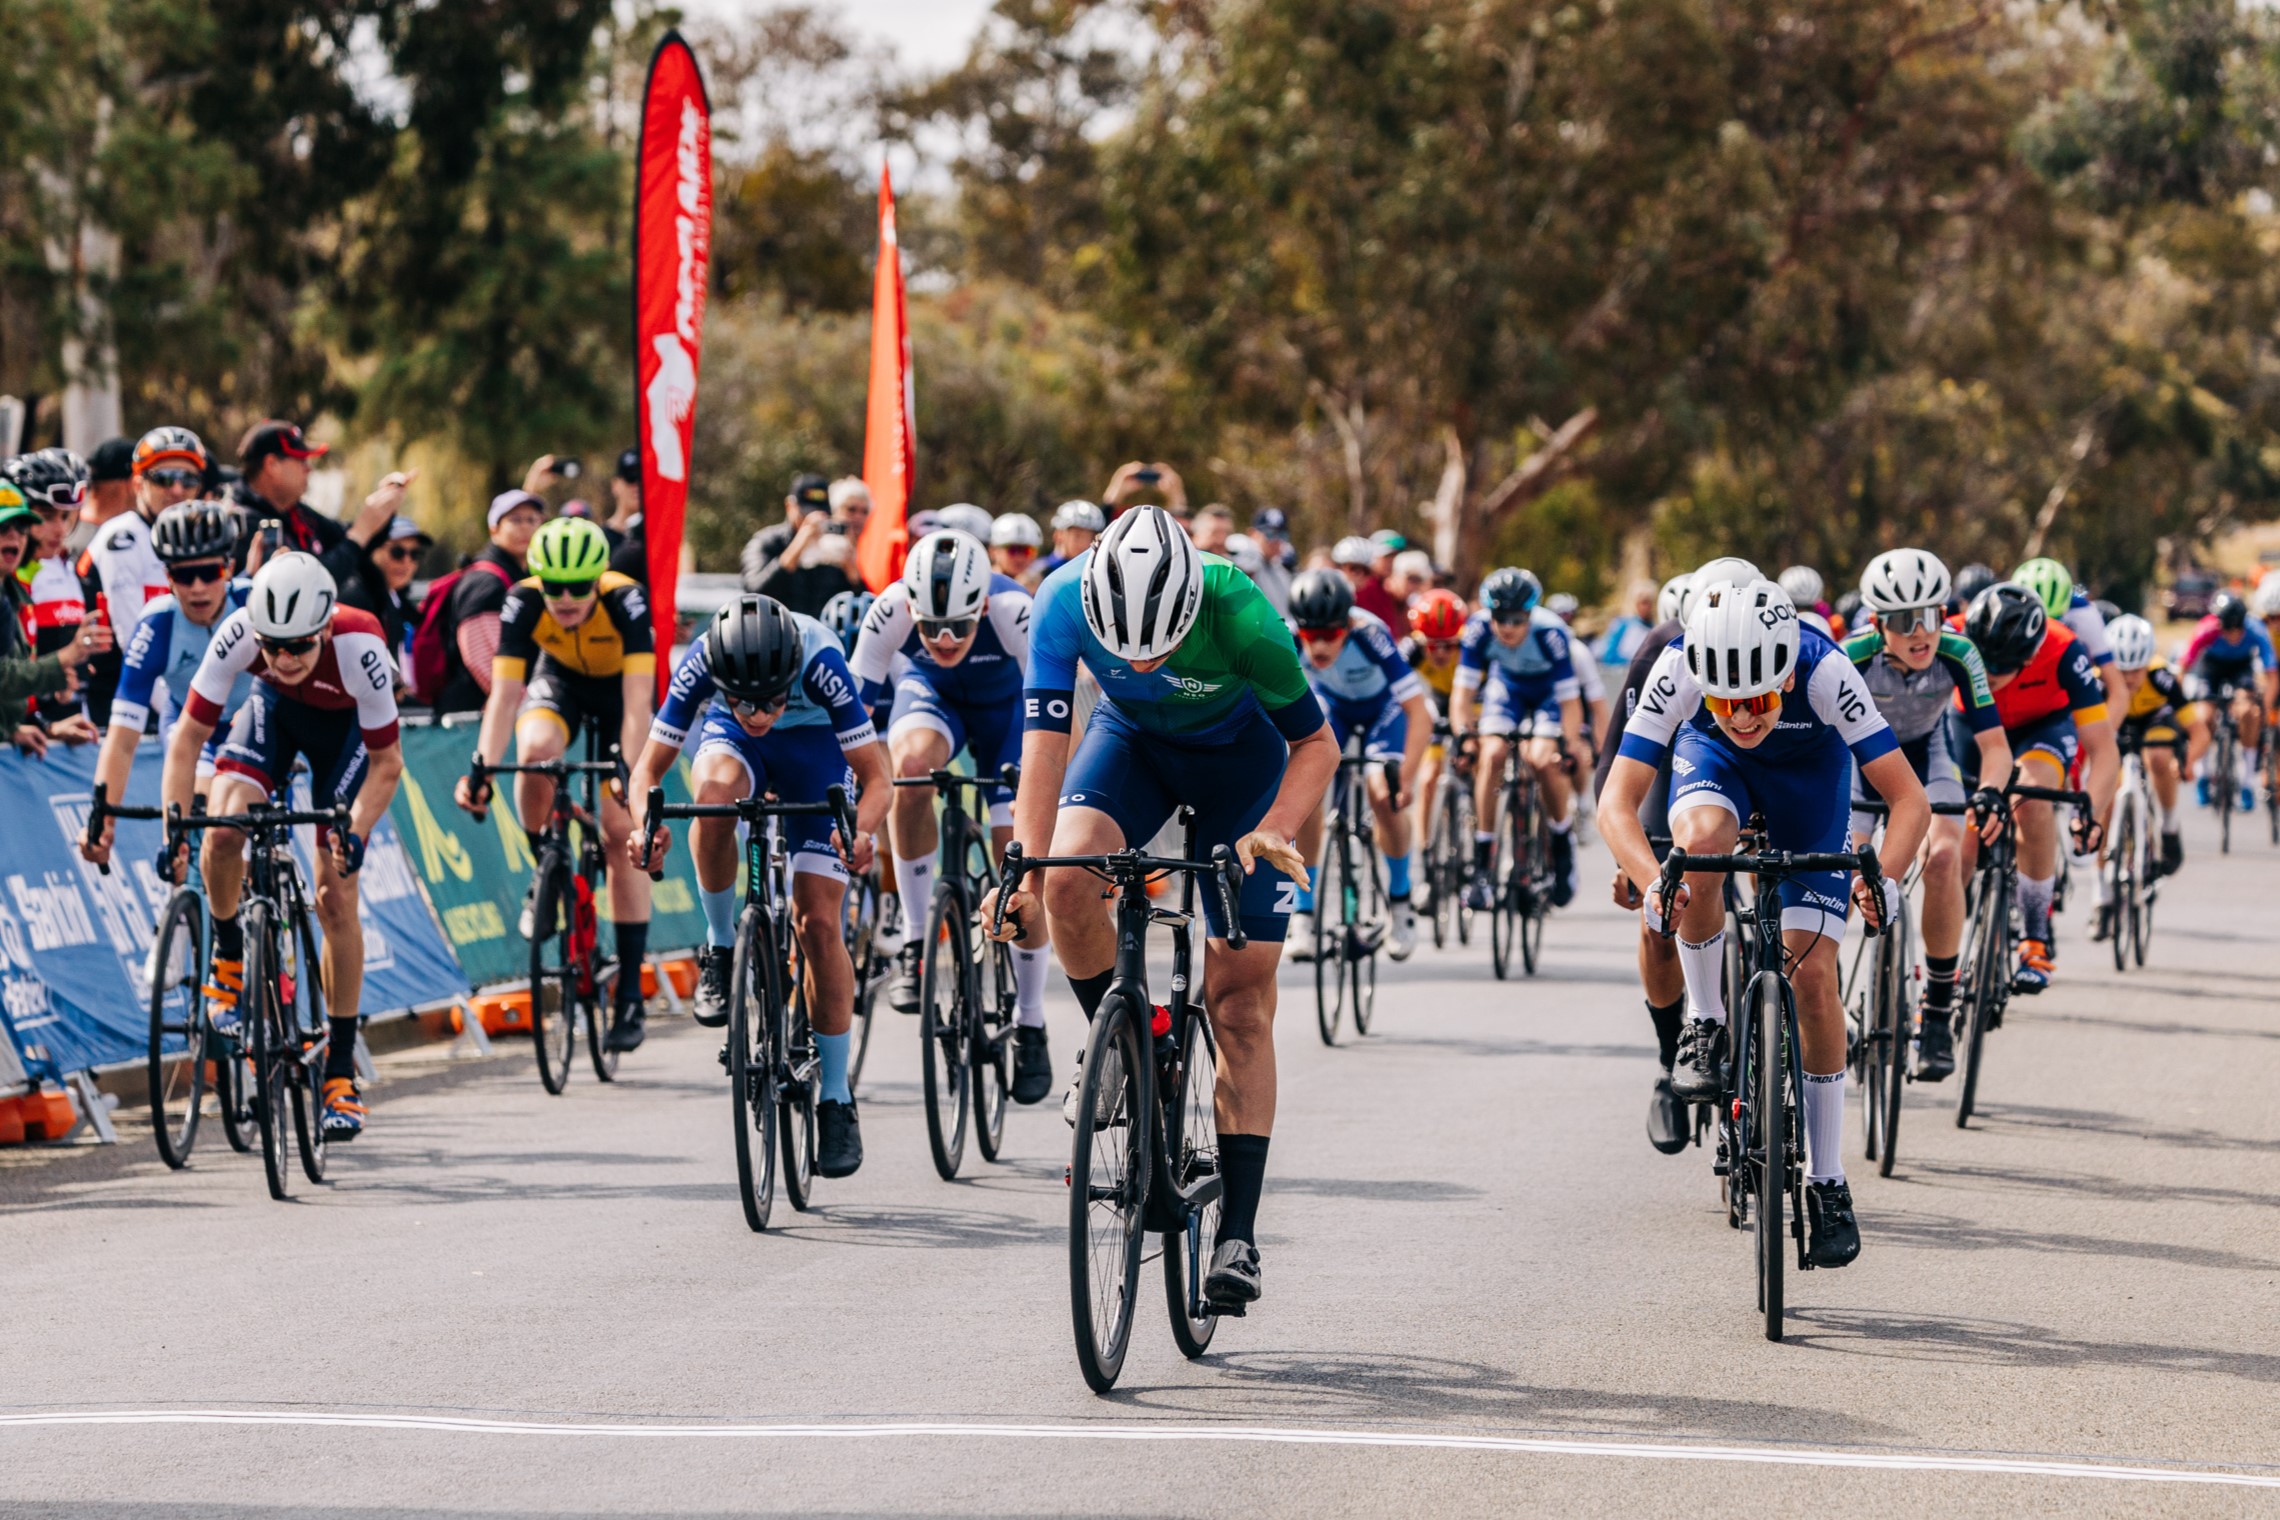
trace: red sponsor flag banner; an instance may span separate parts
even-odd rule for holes
[[[883,165],[880,185],[878,246],[863,477],[872,494],[873,508],[858,546],[856,565],[872,591],[881,592],[901,574],[909,543],[907,519],[915,464],[914,388],[904,280],[891,178]]]
[[[667,661],[677,628],[677,588],[690,472],[701,335],[707,295],[712,211],[710,107],[697,61],[678,31],[667,31],[653,54],[644,95],[635,192],[635,339],[638,435],[642,460],[643,524],[655,638],[661,661]]]

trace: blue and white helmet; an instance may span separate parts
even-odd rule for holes
[[[1118,517],[1091,548],[1081,577],[1081,602],[1088,628],[1112,656],[1128,661],[1154,660],[1170,655],[1192,627],[1199,612],[1203,581],[1202,558],[1180,525],[1163,509],[1144,505]]]
[[[915,616],[925,621],[949,621],[979,616],[986,602],[992,574],[986,551],[978,539],[957,528],[943,528],[926,536],[911,550],[902,575]]]
[[[843,591],[833,596],[822,609],[819,619],[838,637],[844,652],[852,654],[863,621],[876,599],[869,591]]]

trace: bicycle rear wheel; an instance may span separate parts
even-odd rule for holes
[[[242,1037],[240,1043],[216,1042],[213,1048],[217,1051],[215,1091],[225,1137],[231,1149],[240,1154],[249,1154],[259,1146],[258,1123],[254,1108],[254,1097],[257,1087],[253,1064]],[[241,1029],[251,1028],[241,1022]]]
[[[198,892],[185,887],[174,892],[162,912],[149,961],[149,1008],[147,1078],[154,1136],[160,1155],[170,1169],[186,1165],[197,1138],[209,1059],[228,1062],[227,1042],[212,1035],[206,1024],[201,988],[206,967],[204,907]]]
[[[1150,1047],[1140,1013],[1122,992],[1111,992],[1096,1013],[1085,1056],[1070,1174],[1070,1274],[1072,1319],[1080,1370],[1091,1389],[1104,1394],[1115,1385],[1129,1344],[1144,1240],[1143,1218],[1150,1163]]]
[[[1524,972],[1532,978],[1538,971],[1546,918],[1550,910],[1550,827],[1547,815],[1538,807],[1526,835],[1529,845],[1527,872],[1528,892],[1521,908],[1519,935]]]
[[[1167,1299],[1174,1341],[1186,1358],[1199,1358],[1208,1349],[1218,1320],[1216,1315],[1190,1316],[1194,1276],[1207,1269],[1221,1211],[1215,1104],[1216,1049],[1203,1011],[1190,1009],[1182,1032],[1179,1089],[1167,1110],[1167,1175],[1174,1189],[1187,1201],[1185,1230],[1164,1236],[1162,1251]]]
[[[281,939],[270,907],[255,902],[243,914],[245,985],[241,998],[241,1023],[250,1032],[257,1083],[254,1101],[268,1190],[280,1202],[290,1197],[292,1165],[288,1118],[297,1048],[289,1027],[289,1016],[279,992]]]
[[[619,979],[630,975],[634,979],[635,995],[638,1004],[643,968],[640,964],[628,967],[619,962],[610,976],[603,976],[599,939],[600,927],[593,887],[604,879],[598,859],[584,863],[572,889],[577,931],[575,945],[582,946],[585,969],[579,973],[580,996],[590,1065],[597,1080],[605,1084],[614,1083],[622,1053],[608,1047],[607,1032],[616,1012]]]
[[[982,981],[982,1000],[973,1037],[973,1079],[978,1113],[973,1132],[984,1161],[999,1161],[1010,1098],[1011,1051],[1016,1021],[1017,993],[1011,952],[1007,946],[991,940],[983,951],[987,972]]]
[[[1784,1303],[1785,1205],[1789,1191],[1791,1145],[1783,984],[1777,976],[1762,973],[1757,980],[1756,1027],[1754,1031],[1754,1093],[1758,1138],[1757,1207],[1755,1220],[1759,1297],[1766,1339],[1778,1342],[1783,1338]]]
[[[295,1132],[304,1173],[313,1184],[324,1184],[329,1146],[322,1127],[321,1095],[329,1029],[322,987],[321,966],[311,923],[303,917],[287,936],[289,1000],[286,1007],[298,1030],[293,1093]]]
[[[574,1054],[577,1024],[581,1016],[577,964],[572,952],[573,916],[569,909],[570,871],[557,846],[550,843],[543,847],[535,870],[534,932],[528,947],[531,1031],[542,1083],[549,1095],[564,1092]]]
[[[939,1177],[953,1181],[961,1168],[973,1097],[972,1010],[970,1006],[969,925],[961,893],[949,883],[938,883],[930,906],[921,993],[922,1075],[930,1152]]]
[[[1368,835],[1357,835],[1350,846],[1352,855],[1362,863],[1355,876],[1356,907],[1346,939],[1350,964],[1350,992],[1355,1032],[1360,1036],[1368,1036],[1374,1016],[1378,946],[1387,927],[1389,912],[1380,856]]]
[[[1341,818],[1333,814],[1326,829],[1324,857],[1319,870],[1315,895],[1313,965],[1317,1009],[1318,1031],[1324,1044],[1335,1047],[1349,982],[1345,960],[1346,930],[1341,918],[1346,879]]]
[[[741,1204],[749,1228],[757,1233],[767,1228],[774,1196],[777,1160],[776,1082],[770,1033],[780,1013],[770,967],[776,953],[769,921],[757,906],[748,906],[740,923],[733,969],[727,1051]]]
[[[2107,863],[2110,947],[2116,972],[2127,970],[2136,906],[2136,885],[2134,867],[2137,856],[2136,814],[2133,797],[2125,796],[2115,810],[2115,826],[2107,842]]]
[[[1519,943],[1527,860],[1516,798],[1507,794],[1496,831],[1496,846],[1491,867],[1494,885],[1490,924],[1493,971],[1498,980],[1507,979]]]
[[[1983,1061],[1984,1040],[2000,1001],[2007,996],[2010,972],[2008,935],[2009,893],[1996,873],[1986,873],[1970,932],[1970,982],[1962,1044],[1956,1125],[1965,1128],[1974,1110]]]

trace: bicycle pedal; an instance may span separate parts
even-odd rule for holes
[[[1206,1311],[1211,1318],[1247,1318],[1247,1306],[1242,1304],[1220,1304],[1206,1300]]]

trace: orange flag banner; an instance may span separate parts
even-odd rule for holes
[[[909,546],[908,518],[915,461],[914,388],[903,269],[896,227],[895,201],[889,174],[883,165],[880,185],[878,246],[863,477],[871,492],[873,509],[857,548],[857,568],[871,591],[881,592],[900,575]]]

